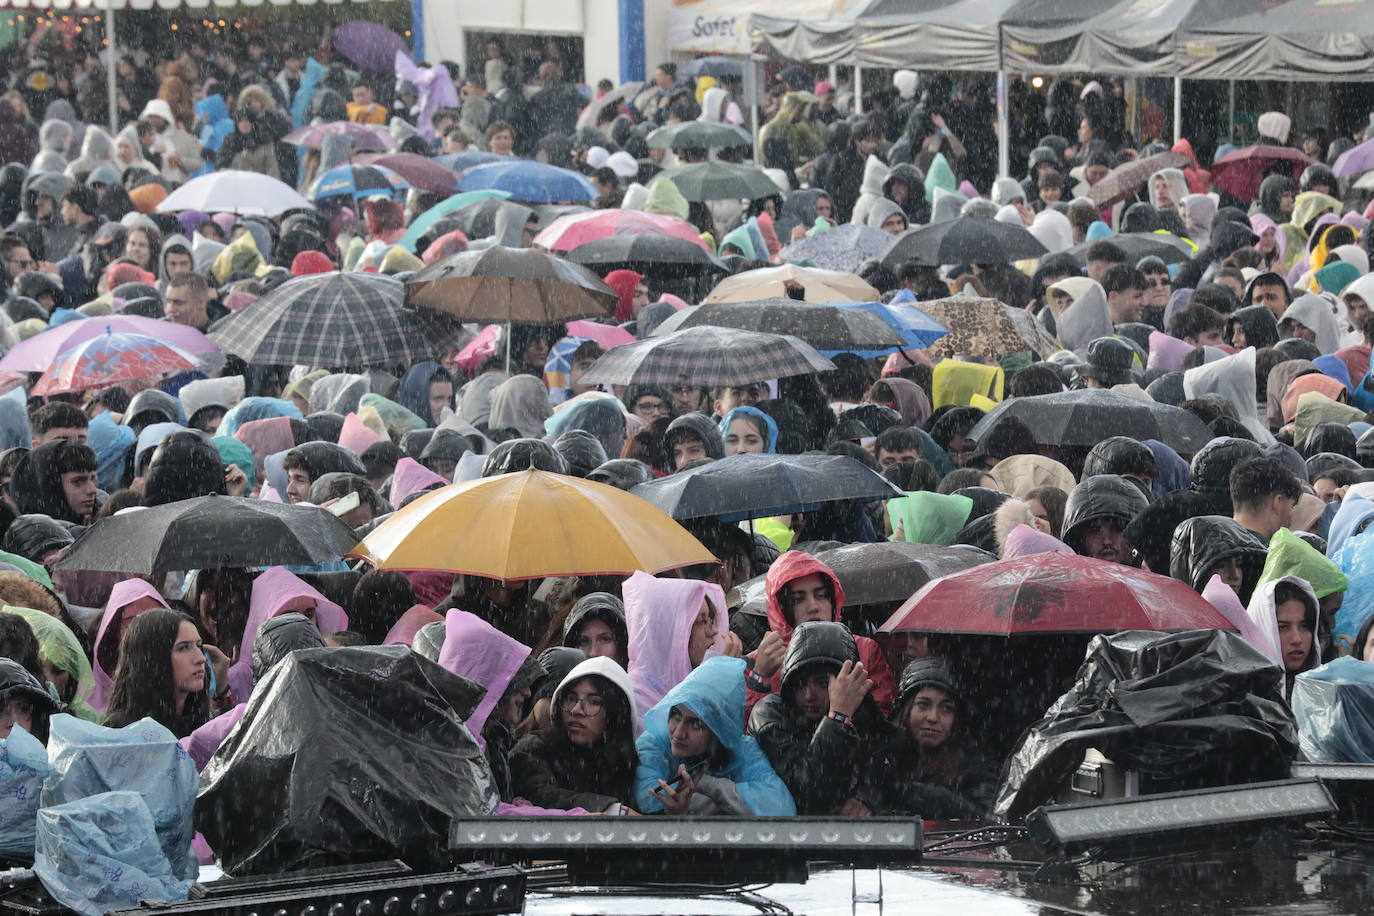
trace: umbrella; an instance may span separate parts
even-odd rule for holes
[[[435,313],[403,307],[405,285],[390,276],[356,272],[333,272],[293,278],[265,294],[250,306],[221,320],[209,336],[226,350],[253,364],[325,366],[354,369],[392,367],[444,356],[464,340],[462,326]]]
[[[175,190],[159,203],[156,209],[164,213],[192,210],[207,212],[231,212],[241,215],[276,216],[288,210],[297,209],[314,210],[314,205],[295,191],[292,187],[272,177],[254,172],[222,169],[194,178]]]
[[[649,384],[672,385],[685,384],[706,387],[733,386],[771,379],[831,370],[835,366],[808,344],[794,337],[707,326],[681,329],[664,337],[654,337],[617,348],[603,355],[582,377],[582,384]]]
[[[1168,233],[1140,232],[1142,233],[1122,233],[1110,237],[1109,241],[1119,246],[1126,254],[1129,263],[1136,263],[1142,258],[1151,256],[1159,258],[1167,264],[1185,262],[1193,256],[1194,252],[1187,242],[1175,235]],[[1081,264],[1086,264],[1086,253],[1092,242],[1083,242],[1066,250]]]
[[[799,284],[806,302],[821,302],[878,301],[879,292],[853,273],[802,267],[788,264],[777,267],[756,269],[736,274],[721,281],[703,302],[738,302],[788,296],[792,289]]]
[[[729,124],[694,120],[690,120],[658,128],[649,134],[647,141],[650,149],[676,150],[681,149],[704,149],[747,148],[753,145],[753,138],[742,129]]]
[[[1014,398],[1003,402],[981,419],[967,435],[976,442],[982,441],[1004,417],[1014,417],[1030,428],[1038,445],[1090,447],[1111,436],[1126,436],[1138,440],[1153,439],[1163,442],[1181,454],[1192,455],[1213,438],[1212,432],[1195,414],[1177,407],[1134,398],[1106,389],[1084,389],[1027,398]]]
[[[479,150],[467,150],[467,151],[436,156],[433,161],[452,171],[461,172],[474,167],[491,162],[503,162],[508,161],[510,157]]]
[[[933,580],[908,599],[883,625],[880,632],[916,631],[1010,636],[1025,633],[1101,633],[1131,630],[1235,629],[1228,619],[1184,582],[1119,564],[1075,555],[1049,553],[987,563]]]
[[[396,52],[409,54],[409,46],[403,38],[381,24],[364,20],[354,20],[338,26],[333,30],[333,43],[335,50],[361,68],[390,75],[394,73]]]
[[[727,268],[698,244],[674,236],[638,234],[634,235],[616,235],[583,244],[565,254],[573,262],[594,268],[604,274],[617,269],[630,269],[655,278],[692,277],[711,272],[726,272]]]
[[[1108,172],[1101,180],[1089,188],[1088,197],[1099,207],[1104,207],[1132,197],[1141,186],[1145,184],[1154,173],[1164,168],[1182,168],[1192,164],[1188,156],[1171,151],[1167,151],[1124,163]]]
[[[961,217],[908,230],[893,239],[880,255],[881,262],[894,271],[910,260],[925,265],[960,264],[1002,264],[1023,259],[1037,258],[1049,253],[1044,245],[1023,226],[1004,223],[996,220],[971,217]]]
[[[373,150],[390,150],[396,147],[396,141],[385,129],[348,121],[337,121],[314,125],[308,125],[297,128],[284,136],[283,140],[288,143],[307,148],[318,149],[322,146],[326,137],[335,134],[342,134],[351,138],[354,151]]]
[[[491,189],[508,191],[513,199],[526,202],[547,203],[594,200],[598,193],[586,177],[575,171],[529,160],[508,158],[505,162],[494,162],[476,166],[465,171],[458,187],[464,191]]]
[[[779,254],[780,259],[796,262],[806,260],[823,269],[853,272],[866,261],[876,258],[893,239],[889,233],[874,227],[851,223],[809,236],[785,246]]]
[[[566,323],[567,336],[551,350],[550,362],[564,341],[575,340],[580,344],[583,340],[593,340],[605,350],[635,342],[636,338],[629,332],[619,326],[579,320]],[[500,325],[488,324],[454,357],[454,364],[470,372],[484,359],[496,353],[496,341]],[[565,354],[570,358],[572,350]],[[546,362],[546,372],[550,371]]]
[[[902,490],[856,459],[837,455],[780,455],[741,453],[657,480],[635,486],[631,492],[676,519],[712,517],[727,523],[750,519],[814,511],[826,503],[849,500],[868,502],[902,496]]]
[[[1212,169],[1212,185],[1215,189],[1224,191],[1243,201],[1254,200],[1263,178],[1272,173],[1287,173],[1297,182],[1305,168],[1315,161],[1296,148],[1265,145],[1255,145],[1231,151],[1214,161]]]
[[[296,506],[254,499],[212,495],[185,500],[99,520],[84,532],[59,561],[57,569],[118,572],[134,575],[150,575],[185,570],[275,566],[310,566],[339,560],[358,542],[353,530],[329,511],[311,506]]]
[[[151,336],[116,332],[107,328],[107,332],[73,343],[56,357],[29,393],[34,396],[46,396],[111,386],[123,382],[158,378],[164,375],[197,368],[198,362],[194,355]]]
[[[643,234],[662,235],[689,241],[706,251],[706,245],[698,230],[686,221],[667,214],[653,214],[635,210],[613,208],[576,213],[558,217],[548,224],[533,240],[535,245],[553,251],[568,251],[590,242],[614,236]]]
[[[995,357],[1030,350],[1045,356],[1061,349],[1024,310],[1012,308],[994,299],[962,296],[919,302],[919,309],[948,329],[949,333],[930,346],[929,356],[972,356]]]
[[[1355,146],[1340,155],[1335,161],[1332,168],[1334,173],[1338,178],[1358,175],[1369,171],[1374,170],[1374,139],[1369,139]]]
[[[591,321],[578,320],[568,322],[566,326],[568,335],[593,340],[606,350],[635,342],[636,338],[628,331],[618,326]]]
[[[353,160],[364,164],[384,166],[399,175],[413,187],[423,191],[447,195],[456,189],[458,178],[453,172],[429,158],[408,152],[370,153],[355,156]]]
[[[904,344],[903,338],[879,316],[867,311],[842,307],[835,304],[816,304],[781,298],[749,302],[715,303],[682,309],[671,316],[653,331],[652,337],[663,337],[680,329],[704,325],[794,336],[823,351],[845,352],[900,347]]]
[[[405,301],[409,305],[440,311],[466,321],[504,321],[544,323],[611,315],[619,295],[588,269],[538,250],[496,246],[460,253],[431,264],[415,274],[406,284]]]
[[[767,174],[755,167],[717,162],[706,162],[681,166],[664,171],[655,180],[671,180],[689,202],[697,202],[728,199],[757,199],[781,194],[779,187]]]
[[[454,194],[416,217],[409,225],[406,232],[397,244],[406,249],[413,251],[419,239],[425,235],[434,224],[458,210],[488,200],[500,201],[509,197],[508,192],[489,190]]]
[[[634,98],[643,89],[644,83],[639,81],[631,81],[622,84],[609,92],[595,99],[585,107],[579,115],[575,127],[580,130],[585,127],[596,128],[598,114],[608,106],[614,104],[618,105]]]
[[[124,314],[117,314],[96,318],[86,318],[67,322],[42,332],[15,345],[0,360],[0,371],[17,372],[42,372],[54,363],[59,353],[81,342],[90,340],[112,331],[118,334],[134,334],[152,337],[198,357],[213,356],[220,353],[220,348],[196,328],[156,319]]]
[[[911,302],[862,302],[858,303],[835,303],[839,308],[863,310],[876,315],[894,329],[902,339],[904,349],[925,348],[949,333],[948,329]],[[849,351],[866,359],[889,355],[886,348],[869,350],[859,349]]]
[[[360,542],[352,553],[383,569],[425,570],[453,572],[504,580],[517,580],[570,575],[628,575],[640,570],[655,574],[685,566],[718,562],[714,556],[674,520],[647,503],[615,487],[532,469],[446,486],[424,496],[394,513]],[[475,536],[454,537],[455,532],[468,532]]]
[[[684,63],[678,68],[678,74],[685,76],[702,76],[742,78],[743,71],[741,61],[721,56],[709,56],[690,60]]]
[[[410,188],[409,183],[397,173],[381,165],[358,165],[348,164],[328,170],[317,177],[306,190],[306,196],[316,201],[331,197],[344,196],[360,199],[379,196],[391,197]]]

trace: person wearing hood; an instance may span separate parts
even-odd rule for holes
[[[155,608],[166,608],[167,604],[155,587],[143,579],[128,579],[114,585],[111,590],[95,636],[92,656],[93,664],[94,685],[89,704],[97,711],[104,714],[108,703],[120,654],[120,644],[129,626],[138,615]]]
[[[1263,304],[1243,307],[1231,314],[1227,320],[1228,328],[1227,343],[1239,351],[1252,346],[1257,350],[1267,347],[1271,347],[1279,341],[1279,328],[1272,311]]]
[[[45,680],[51,685],[57,699],[66,706],[66,711],[83,720],[98,723],[103,716],[91,707],[88,701],[94,689],[94,679],[90,663],[80,643],[70,628],[60,620],[41,610],[5,605],[2,612],[18,616],[28,623],[37,640]]]
[[[1319,603],[1309,582],[1296,576],[1285,576],[1265,583],[1257,589],[1247,606],[1246,613],[1265,637],[1264,644],[1257,647],[1284,672],[1284,697],[1291,697],[1293,684],[1297,675],[1321,664],[1321,644]]]
[[[1071,277],[1048,286],[1050,311],[1054,318],[1059,341],[1063,347],[1076,353],[1085,352],[1090,342],[1102,337],[1111,337],[1114,331],[1105,290],[1098,282],[1086,277]]]
[[[1255,204],[1255,212],[1263,214],[1279,226],[1289,222],[1292,215],[1297,188],[1290,176],[1276,174],[1265,177],[1260,185]]]
[[[635,745],[637,716],[633,690],[627,673],[608,657],[586,659],[572,668],[553,691],[550,705],[551,723],[547,728],[523,735],[509,755],[513,794],[538,806],[565,810],[579,808],[591,813],[633,814],[634,781],[638,760]]]
[[[33,448],[22,457],[7,485],[10,497],[21,514],[35,513],[78,524],[88,524],[99,508],[96,478],[98,462],[94,451],[88,446],[74,444],[65,439],[56,439]]]
[[[226,466],[214,445],[200,432],[187,431],[173,433],[162,441],[154,451],[144,481],[144,505],[151,507],[207,495],[245,495],[248,477],[234,465]]]
[[[1295,337],[1313,343],[1323,356],[1334,353],[1340,347],[1340,333],[1332,303],[1322,295],[1307,293],[1295,300],[1284,312],[1278,326],[1279,333],[1287,337]]]
[[[1233,405],[1239,421],[1261,446],[1274,443],[1274,437],[1258,415],[1255,375],[1256,349],[1252,346],[1237,353],[1188,370],[1184,374],[1184,390],[1187,398],[1194,399],[1216,394]]]
[[[78,230],[62,218],[61,202],[73,186],[72,181],[60,173],[35,172],[30,174],[24,183],[22,191],[23,212],[14,229],[28,222],[36,226],[42,242],[42,252],[30,250],[37,260],[57,261],[67,256],[78,244]]]
[[[843,622],[845,594],[839,579],[829,567],[809,554],[793,550],[783,554],[770,566],[764,582],[764,589],[769,629],[750,658],[745,680],[748,691],[748,711],[752,710],[763,697],[776,692],[781,686],[780,672],[785,654],[798,626],[813,621]],[[864,637],[855,637],[855,648],[873,683],[872,697],[884,715],[890,709],[895,695],[895,681],[881,648],[874,640]]]
[[[162,157],[162,177],[173,184],[181,184],[203,167],[199,139],[190,133],[176,119],[168,102],[160,98],[154,98],[147,102],[139,118],[150,123],[156,137],[155,144]]]
[[[732,455],[746,452],[772,454],[776,452],[778,436],[777,424],[771,417],[754,407],[740,406],[729,411],[717,426],[724,441],[726,455]]]
[[[1191,479],[1190,488],[1208,500],[1213,514],[1230,516],[1234,512],[1230,492],[1230,477],[1234,468],[1247,459],[1261,457],[1263,453],[1261,447],[1252,440],[1230,437],[1219,437],[1209,442],[1194,455],[1190,467]]]
[[[1121,436],[1114,436],[1102,440],[1090,450],[1084,461],[1081,477],[1085,479],[1102,475],[1118,475],[1139,483],[1144,490],[1150,490],[1158,474],[1158,468],[1154,454],[1148,446],[1132,438]]]
[[[1200,594],[1214,576],[1218,577],[1239,596],[1242,602],[1248,601],[1258,581],[1265,562],[1267,546],[1254,532],[1248,530],[1232,519],[1215,515],[1204,515],[1187,519],[1178,525],[1173,534],[1169,572],[1172,577],[1186,583]]]
[[[342,607],[326,598],[317,590],[283,567],[277,566],[264,571],[253,580],[248,616],[235,660],[229,668],[227,676],[219,686],[221,691],[230,691],[235,703],[247,703],[257,679],[253,663],[254,649],[260,632],[271,619],[290,613],[297,613],[310,620],[322,635],[348,629],[348,616]]]
[[[232,169],[257,173],[278,179],[282,178],[276,153],[276,138],[272,123],[262,113],[243,105],[233,113],[235,130],[223,139],[216,159],[219,169]]]
[[[1133,519],[1148,507],[1148,500],[1140,486],[1119,475],[1104,474],[1082,480],[1068,496],[1061,539],[1078,554],[1096,559],[1132,566],[1137,563],[1123,532]]]
[[[629,666],[628,633],[624,603],[615,595],[605,592],[594,592],[580,598],[575,602],[564,621],[562,642],[564,646],[579,649],[588,657],[608,657],[628,671]]]
[[[788,790],[753,737],[745,734],[743,660],[718,656],[705,661],[645,714],[644,730],[635,744],[639,762],[635,782],[635,804],[638,812],[677,815],[794,816],[797,809]]]
[[[455,386],[452,375],[437,363],[432,361],[425,361],[416,364],[409,369],[399,384],[396,401],[426,421],[429,427],[436,427],[452,413]]]
[[[72,126],[65,121],[57,119],[48,119],[43,122],[39,132],[39,148],[29,165],[29,171],[34,174],[44,173],[51,174],[60,174],[65,170],[67,162],[66,150],[73,137]]]
[[[492,430],[510,430],[520,437],[541,437],[545,431],[545,422],[553,412],[546,391],[540,379],[530,375],[517,375],[502,383],[493,390],[491,398],[491,409],[488,426]]]
[[[701,459],[719,460],[725,456],[724,441],[716,424],[703,414],[689,413],[678,417],[671,422],[664,434],[663,450],[671,459],[675,470],[680,470],[690,462]]]
[[[870,696],[873,683],[861,661],[853,636],[842,623],[819,621],[800,624],[788,645],[781,666],[780,691],[768,695],[755,706],[749,718],[749,730],[792,795],[799,815],[861,817],[890,814],[903,808],[895,778],[904,738],[901,729],[885,720]]]
[[[698,580],[658,578],[643,572],[637,572],[622,584],[629,648],[629,675],[637,708],[649,709],[709,656],[721,654],[737,657],[742,653],[739,637],[729,632],[728,613],[723,592],[719,585]]]
[[[77,183],[84,183],[89,175],[101,165],[114,165],[114,141],[106,131],[96,126],[88,126],[84,133],[79,157],[71,161],[66,168],[64,174]]]
[[[898,205],[902,210],[909,225],[923,225],[929,222],[931,214],[929,201],[925,198],[924,189],[925,175],[919,168],[909,164],[899,164],[892,167],[882,185],[882,196]]]
[[[817,221],[823,219],[829,227],[838,224],[831,195],[823,189],[809,188],[788,191],[775,227],[779,238],[787,242],[803,237],[808,234],[816,227]]]
[[[308,501],[311,486],[316,479],[328,473],[344,473],[366,477],[366,470],[353,452],[334,443],[319,441],[309,441],[288,451],[283,461],[283,467],[287,473],[289,482],[284,496],[292,503]]]
[[[7,553],[18,555],[50,570],[62,551],[73,543],[75,538],[67,526],[45,515],[27,514],[16,517],[9,525],[0,541],[0,549]]]
[[[868,220],[869,209],[878,201],[886,198],[883,191],[885,181],[890,176],[891,168],[877,156],[870,153],[864,163],[859,196],[853,207],[850,222],[858,224],[875,225]]]

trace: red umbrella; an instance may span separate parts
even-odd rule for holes
[[[566,215],[557,218],[535,237],[534,244],[552,251],[569,251],[581,245],[615,235],[656,234],[668,235],[691,242],[705,249],[706,245],[699,233],[691,224],[674,216],[614,208]]]
[[[455,191],[459,175],[426,157],[408,152],[389,153],[370,153],[355,155],[353,161],[366,164],[381,165],[399,174],[415,188],[440,194],[449,195]]]
[[[1276,163],[1285,162],[1295,182],[1299,180],[1304,169],[1315,161],[1296,148],[1265,145],[1256,145],[1234,150],[1215,160],[1212,170],[1212,187],[1228,193],[1242,201],[1249,201],[1255,198],[1263,178]]]
[[[175,346],[145,335],[109,331],[104,335],[76,343],[69,349],[59,354],[31,391],[33,396],[44,396],[110,386],[121,382],[156,378],[169,374],[196,368],[196,357]]]
[[[1065,633],[1101,633],[1135,629],[1158,630],[1235,629],[1225,616],[1182,581],[1109,562],[1075,555],[1043,554],[985,564],[932,580],[906,601],[882,626],[882,632],[910,631],[994,635]]]

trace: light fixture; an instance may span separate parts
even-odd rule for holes
[[[1317,779],[1289,779],[1070,805],[1043,806],[1032,811],[1025,819],[1032,841],[1047,853],[1061,858],[1098,850],[1103,858],[1141,855],[1162,844],[1174,850],[1194,839],[1237,846],[1253,838],[1256,831],[1267,825],[1329,817],[1337,808],[1325,786]]]
[[[1338,805],[1340,820],[1349,824],[1366,825],[1374,821],[1374,764],[1348,763],[1293,763],[1291,775],[1295,778],[1318,778],[1328,789]]]
[[[875,817],[862,819],[789,817],[759,818],[657,816],[620,818],[528,817],[454,820],[449,835],[449,849],[457,858],[505,862],[556,859],[567,861],[570,883],[595,885],[677,881],[698,884],[731,884],[741,882],[805,882],[808,862],[819,861],[872,866],[896,862],[911,863],[921,859],[922,825],[920,819]]]
[[[1036,75],[1036,76],[1031,77],[1030,82],[1031,86],[1036,89],[1040,89],[1044,87],[1045,83],[1045,80],[1043,76]]]

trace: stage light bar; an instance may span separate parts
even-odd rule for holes
[[[450,850],[456,857],[505,862],[554,859],[567,861],[571,882],[588,884],[683,881],[699,884],[723,884],[741,881],[805,882],[807,862],[820,861],[864,865],[916,862],[922,857],[922,821],[908,818],[759,818],[654,816],[650,817],[525,817],[455,820],[450,831]]]
[[[1032,841],[1045,852],[1057,856],[1069,856],[1097,849],[1132,854],[1162,840],[1175,848],[1188,837],[1239,844],[1265,825],[1329,817],[1337,808],[1327,788],[1318,779],[1292,779],[1071,805],[1042,806],[1031,812],[1026,821]]]
[[[1350,826],[1363,827],[1374,822],[1374,764],[1350,763],[1293,763],[1291,775],[1295,778],[1317,778],[1327,787],[1340,809],[1336,820]]]
[[[1374,788],[1374,764],[1350,763],[1323,763],[1297,762],[1292,765],[1292,778],[1313,778],[1328,782],[1351,782],[1368,781]]]

